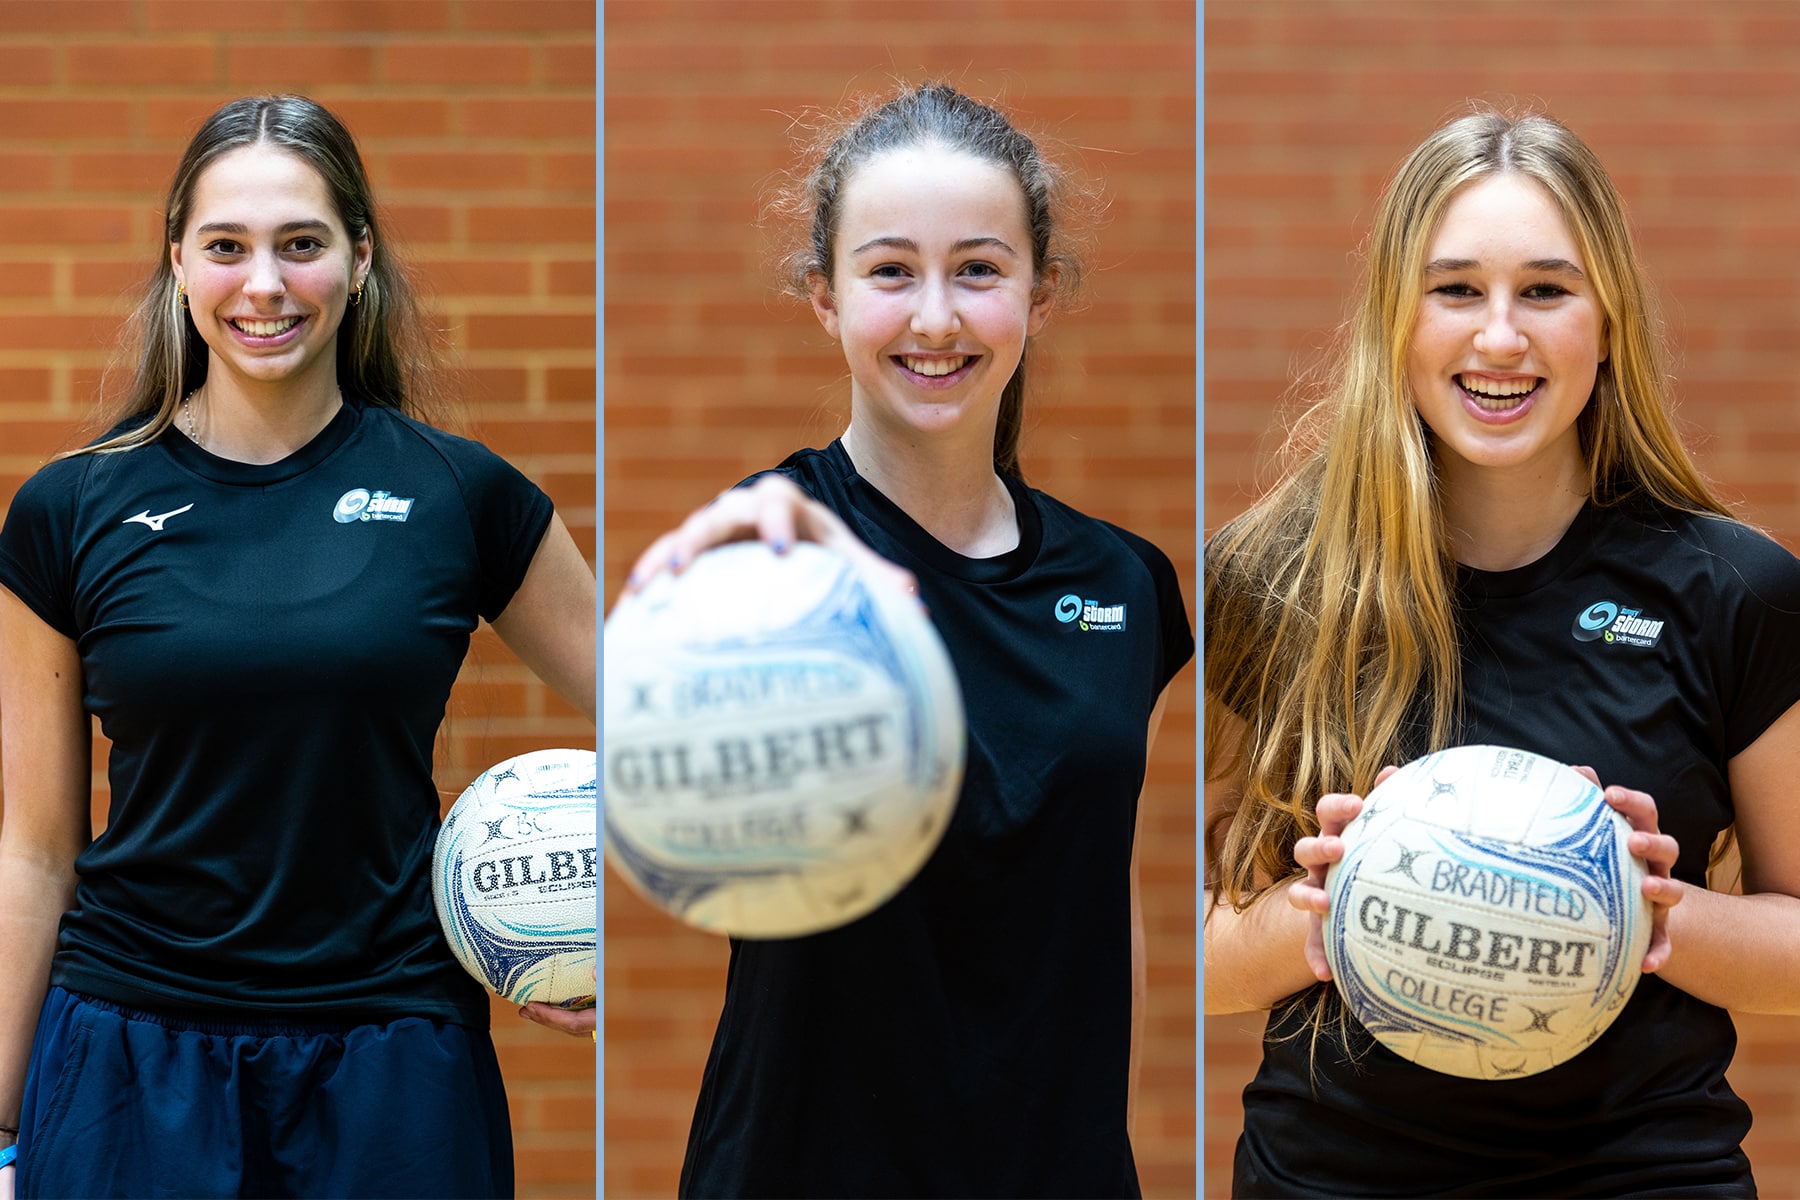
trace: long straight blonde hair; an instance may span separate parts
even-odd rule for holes
[[[1331,791],[1367,792],[1381,766],[1454,743],[1460,721],[1461,686],[1453,593],[1454,569],[1434,477],[1429,432],[1416,412],[1405,373],[1428,245],[1449,202],[1471,182],[1513,172],[1543,185],[1576,238],[1602,310],[1606,358],[1577,425],[1592,501],[1608,505],[1638,494],[1684,510],[1729,515],[1692,463],[1673,426],[1659,325],[1618,194],[1595,156],[1571,131],[1548,117],[1483,111],[1442,125],[1405,159],[1379,200],[1359,300],[1321,377],[1323,387],[1290,444],[1291,470],[1250,509],[1222,529],[1208,544],[1204,585],[1207,779],[1238,778],[1244,783],[1234,809],[1210,816],[1206,833],[1212,902],[1244,907],[1269,885],[1299,873],[1291,851],[1296,838],[1317,832],[1316,800]]]

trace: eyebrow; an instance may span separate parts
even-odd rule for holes
[[[1531,259],[1522,265],[1525,271],[1535,273],[1552,273],[1570,275],[1585,279],[1585,273],[1573,262],[1560,258]],[[1427,263],[1424,270],[1428,273],[1448,273],[1474,269],[1481,265],[1479,260],[1464,258],[1440,258]]]
[[[295,232],[320,230],[330,232],[330,223],[320,220],[307,220],[286,223],[278,227],[275,231],[278,236]],[[195,231],[198,234],[219,233],[240,234],[247,234],[251,232],[248,226],[233,222],[214,222],[198,226]]]
[[[919,253],[919,245],[912,239],[899,236],[885,236],[872,239],[854,248],[851,252],[854,256],[870,249],[885,248],[901,250],[913,253]],[[975,249],[996,247],[1016,257],[1017,253],[1010,245],[1000,238],[991,235],[957,240],[950,248],[952,254],[960,253]]]

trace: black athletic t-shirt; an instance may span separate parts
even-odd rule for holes
[[[685,1196],[1133,1196],[1139,1192],[1125,1123],[1131,1002],[1128,871],[1149,716],[1166,683],[1191,656],[1194,642],[1170,561],[1150,543],[1009,481],[1022,536],[1018,548],[992,559],[970,560],[941,545],[858,475],[841,443],[792,455],[779,469],[840,516],[879,553],[910,569],[958,672],[968,721],[967,767],[958,806],[944,840],[918,876],[875,913],[839,929],[795,940],[733,941],[724,1009],[705,1071],[680,1187]]]
[[[76,907],[63,918],[51,982],[128,1006],[370,1021],[417,1015],[486,1028],[487,998],[449,954],[432,911],[429,871],[440,802],[431,775],[433,741],[477,618],[500,615],[518,586],[552,515],[548,497],[492,452],[383,408],[347,402],[311,443],[274,465],[252,465],[217,458],[172,431],[140,449],[56,460],[25,482],[0,528],[0,582],[78,647],[86,704],[112,742],[108,827],[78,858]]]
[[[1596,770],[1602,782],[1647,791],[1657,800],[1660,826],[1681,844],[1675,876],[1702,887],[1713,839],[1734,819],[1726,765],[1800,698],[1800,562],[1768,538],[1732,520],[1682,513],[1642,501],[1613,508],[1584,507],[1556,547],[1538,561],[1505,573],[1460,569],[1457,589],[1466,709],[1463,743],[1511,745]],[[1520,1080],[1478,1081],[1440,1074],[1404,1061],[1357,1030],[1354,1065],[1334,1037],[1310,1058],[1308,1038],[1265,1038],[1263,1066],[1245,1093],[1245,1132],[1238,1145],[1234,1191],[1243,1196],[1487,1196],[1754,1195],[1749,1166],[1739,1148],[1750,1114],[1723,1078],[1735,1048],[1735,1031],[1726,1012],[1649,975],[1613,1025],[1576,1059]],[[1294,1027],[1292,999],[1271,1014],[1271,1031]]]

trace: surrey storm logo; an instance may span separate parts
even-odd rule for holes
[[[1571,628],[1571,634],[1576,640],[1586,642],[1600,640],[1610,644],[1620,644],[1648,648],[1656,644],[1664,627],[1665,621],[1645,617],[1638,608],[1624,607],[1610,600],[1601,600],[1590,605],[1578,614]]]
[[[414,502],[414,498],[399,498],[384,490],[356,488],[345,493],[334,506],[333,517],[339,523],[346,524],[371,521],[406,521]]]
[[[1056,603],[1054,611],[1057,620],[1062,624],[1076,623],[1083,632],[1114,632],[1125,630],[1126,604],[1103,605],[1091,599],[1085,600],[1077,594],[1071,593],[1063,595]]]

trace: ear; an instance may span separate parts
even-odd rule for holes
[[[180,242],[174,241],[169,244],[169,256],[173,274],[178,285],[184,285],[185,281],[182,265],[182,247]]]
[[[373,245],[372,232],[366,229],[355,243],[351,282],[352,290],[366,282],[372,261]]]
[[[1057,289],[1061,280],[1062,270],[1060,264],[1050,264],[1040,275],[1033,289],[1026,331],[1028,336],[1034,336],[1039,333],[1046,323],[1054,307]]]
[[[829,336],[836,340],[839,336],[839,317],[829,283],[824,275],[816,272],[807,274],[807,284],[813,309],[817,317]]]

